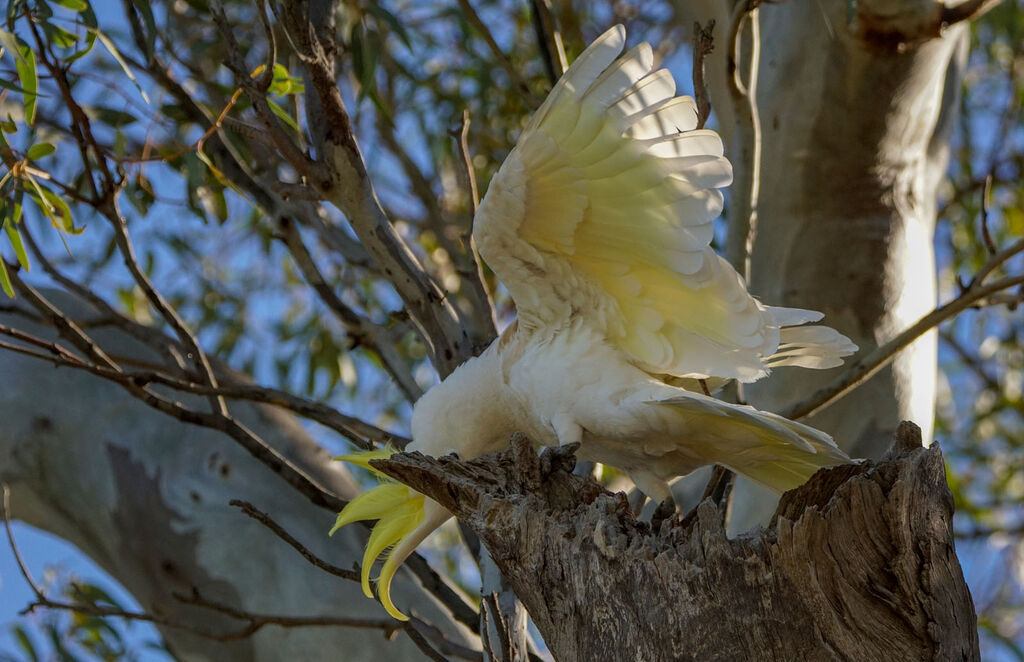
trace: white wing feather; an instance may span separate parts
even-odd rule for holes
[[[575,61],[534,116],[489,187],[475,220],[474,234],[481,253],[509,290],[517,306],[521,326],[557,328],[580,316],[603,333],[639,367],[652,373],[694,378],[715,376],[752,381],[765,375],[771,366],[831,367],[854,348],[846,338],[826,327],[811,327],[796,335],[784,327],[814,321],[822,316],[809,311],[765,307],[750,296],[737,272],[710,248],[714,220],[722,210],[723,196],[717,189],[731,183],[731,170],[716,132],[697,129],[696,105],[688,97],[675,97],[675,84],[668,70],[656,70],[650,45],[641,44],[616,60],[624,45],[625,33],[619,25],[605,33]]]

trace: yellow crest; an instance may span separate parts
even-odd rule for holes
[[[390,597],[390,585],[398,566],[403,559],[394,559],[395,547],[419,526],[424,517],[424,497],[404,485],[389,480],[363,493],[348,503],[338,515],[330,534],[349,523],[365,520],[378,520],[371,533],[363,557],[361,567],[361,584],[365,596],[372,598],[373,594],[370,585],[370,571],[375,562],[384,554],[385,561],[377,581],[381,603],[390,615],[399,620],[409,620],[394,605]],[[368,464],[371,460],[388,458],[397,450],[389,447],[384,449],[336,457],[336,459],[363,467],[386,479],[384,475]]]

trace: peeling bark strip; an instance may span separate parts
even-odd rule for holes
[[[403,453],[373,464],[395,478],[439,501],[478,534],[530,613],[558,662],[621,660],[652,662],[663,660],[979,660],[975,612],[955,554],[951,524],[953,505],[939,448],[921,449],[919,428],[905,422],[886,460],[819,471],[806,485],[785,494],[770,528],[757,536],[728,540],[715,507],[707,500],[689,517],[668,519],[657,532],[633,518],[624,495],[609,493],[592,480],[572,475],[573,449],[548,449],[538,458],[525,438],[514,439],[511,450],[467,462],[451,457],[435,458]]]

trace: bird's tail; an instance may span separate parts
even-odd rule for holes
[[[699,431],[701,455],[707,462],[721,464],[777,492],[783,492],[802,484],[821,468],[851,462],[850,458],[838,447],[829,435],[814,428],[753,407],[728,403],[696,393],[687,394],[651,403],[672,406],[686,421],[685,429]]]

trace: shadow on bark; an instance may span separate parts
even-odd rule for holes
[[[784,495],[768,530],[736,539],[727,539],[718,507],[706,500],[686,517],[674,516],[657,529],[635,519],[622,493],[611,494],[591,479],[573,475],[574,449],[547,449],[538,457],[526,438],[513,438],[510,450],[470,461],[402,453],[374,464],[389,475],[439,501],[478,535],[526,607],[558,662],[601,660],[942,660],[979,660],[975,611],[955,553],[952,529],[953,504],[939,447],[922,448],[919,428],[903,422],[884,460],[821,470],[805,485]]]

